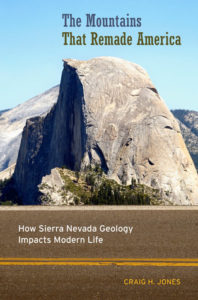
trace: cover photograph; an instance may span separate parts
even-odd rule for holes
[[[0,2],[1,42],[0,145],[0,299],[198,299],[198,293],[198,173],[198,108],[196,92],[198,75],[197,2],[193,1],[145,1],[76,1],[39,1],[9,0]]]

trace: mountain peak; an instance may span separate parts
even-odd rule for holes
[[[167,200],[174,204],[196,204],[198,197],[198,177],[193,163],[182,137],[178,124],[157,92],[148,75],[140,66],[124,60],[110,57],[98,57],[87,61],[65,60],[60,87],[60,91],[57,103],[45,117],[36,119],[26,123],[24,130],[14,176],[19,193],[25,203],[36,204],[37,187],[41,182],[43,177],[50,173],[53,168],[65,166],[68,170],[79,171],[90,165],[99,164],[109,179],[113,179],[120,184],[127,185],[133,180],[161,191],[162,198]]]

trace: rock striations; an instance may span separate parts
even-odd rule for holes
[[[116,58],[108,57],[99,57],[88,61],[64,60],[64,64],[58,100],[56,104],[46,116],[40,116],[29,119],[24,129],[14,176],[18,191],[23,200],[24,204],[37,204],[37,187],[41,182],[43,177],[50,173],[53,168],[64,166],[72,170],[81,170],[88,165],[100,164],[107,176],[123,184],[130,184],[132,179],[151,187],[161,190],[164,199],[173,204],[179,204],[189,205],[198,204],[198,176],[191,158],[185,145],[177,122],[162,100],[145,71],[139,65]]]
[[[47,91],[23,103],[12,109],[4,111],[0,111],[0,171],[1,171],[9,167],[15,163],[17,158],[19,148],[21,139],[21,135],[27,119],[36,116],[46,114],[51,108],[57,100],[59,90],[59,86],[55,86]]]

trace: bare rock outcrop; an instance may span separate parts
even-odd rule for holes
[[[18,191],[25,204],[36,204],[37,194],[37,187],[41,182],[43,177],[50,173],[53,168],[65,166],[72,170],[79,170],[90,164],[100,164],[102,168],[109,178],[115,179],[118,183],[129,184],[133,178],[141,183],[161,190],[164,198],[168,199],[173,204],[179,204],[189,205],[198,204],[198,176],[191,158],[183,140],[178,124],[160,97],[146,72],[139,65],[116,58],[108,57],[99,57],[88,61],[64,60],[64,67],[60,87],[60,91],[57,103],[46,116],[33,118],[28,120],[24,129],[14,176]]]
[[[40,115],[46,114],[51,108],[57,100],[59,91],[59,86],[56,86],[39,95],[30,99],[27,101],[19,105],[12,109],[3,111],[0,112],[0,171],[4,170],[12,165],[16,163],[16,161],[20,145],[21,139],[21,135],[27,119]]]

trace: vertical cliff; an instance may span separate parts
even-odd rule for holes
[[[59,86],[56,86],[39,95],[34,97],[12,109],[0,113],[0,171],[4,170],[14,164],[15,164],[19,150],[22,132],[25,125],[27,119],[37,116],[46,115],[50,110],[57,100],[59,91]]]
[[[130,184],[132,178],[148,186],[161,190],[162,194],[171,204],[185,204],[189,205],[198,203],[198,178],[194,165],[183,140],[179,127],[173,116],[164,103],[146,72],[138,65],[117,58],[101,57],[87,61],[65,60],[58,100],[50,112],[44,117],[38,117],[28,120],[24,129],[14,176],[18,191],[25,204],[37,204],[37,186],[45,175],[49,174],[52,168],[64,166],[72,170],[79,170],[90,164],[100,164],[107,176],[122,184]]]
[[[83,90],[82,85],[78,77],[75,69],[67,65],[63,70],[60,88],[60,91],[57,103],[45,117],[37,117],[27,120],[26,125],[23,131],[21,144],[16,165],[14,176],[20,196],[24,199],[24,204],[33,204],[37,203],[37,186],[41,181],[43,176],[49,174],[54,167],[60,167],[65,166],[72,169],[79,170],[81,161],[85,151],[85,142],[86,138],[83,111]]]

